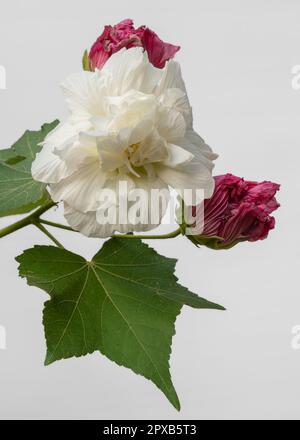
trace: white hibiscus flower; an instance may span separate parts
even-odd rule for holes
[[[118,190],[118,182],[125,181],[128,185],[129,190],[140,188],[148,192],[152,189],[166,189],[163,193],[167,203],[169,187],[181,192],[186,189],[203,189],[207,198],[211,196],[214,188],[214,181],[212,177],[213,160],[217,157],[192,128],[192,113],[178,63],[170,60],[163,69],[157,69],[149,62],[147,54],[141,47],[122,50],[111,56],[101,71],[76,73],[67,78],[62,86],[71,115],[67,122],[61,124],[45,138],[42,151],[37,155],[32,167],[33,177],[37,180],[49,184],[49,190],[54,201],[64,201],[66,219],[70,226],[88,236],[105,237],[112,235],[115,231],[126,232],[151,229],[159,223],[164,212],[166,203],[162,203],[163,207],[159,207],[159,220],[155,224],[138,222],[120,224],[119,217],[111,224],[103,224],[103,191],[109,188],[115,196],[109,203],[118,209],[120,201]]]

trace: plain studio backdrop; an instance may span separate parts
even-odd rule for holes
[[[163,255],[179,258],[177,273],[181,283],[202,296],[223,304],[228,311],[202,311],[184,307],[177,321],[171,360],[171,372],[182,406],[181,412],[177,413],[153,384],[127,369],[119,367],[98,353],[78,359],[69,359],[44,367],[45,343],[42,324],[42,307],[48,295],[17,277],[15,256],[36,244],[49,244],[47,238],[31,227],[0,240],[1,287],[0,304],[0,324],[6,328],[6,350],[0,349],[0,417],[12,419],[74,418],[95,419],[165,419],[300,418],[300,351],[292,348],[292,329],[300,323],[299,261],[299,158],[300,91],[292,88],[292,68],[300,63],[300,5],[298,0],[198,1],[153,0],[149,2],[116,0],[112,2],[61,0],[42,2],[38,0],[1,1],[0,28],[0,64],[6,68],[7,90],[0,90],[1,129],[0,148],[8,148],[27,129],[38,129],[44,122],[66,117],[66,108],[59,84],[69,74],[81,69],[81,57],[85,48],[89,48],[106,24],[114,24],[125,18],[134,18],[136,25],[147,24],[165,40],[182,46],[178,56],[194,112],[195,128],[219,154],[214,174],[230,172],[254,180],[272,180],[282,185],[279,197],[281,208],[276,212],[277,226],[266,241],[242,244],[229,251],[216,252],[204,248],[198,249],[183,237],[149,243]],[[73,233],[57,231],[57,236],[68,248],[90,259],[100,247],[102,240],[85,238]],[[1,227],[16,219],[3,217],[0,221]],[[47,218],[63,220],[62,214],[52,213]],[[166,232],[167,225],[159,229]]]

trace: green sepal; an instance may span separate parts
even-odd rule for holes
[[[82,66],[85,71],[92,71],[91,66],[90,68],[90,63],[88,51],[86,50],[85,49],[82,59]]]

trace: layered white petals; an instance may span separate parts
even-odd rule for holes
[[[68,145],[68,142],[71,142],[76,135],[76,131],[72,125],[68,123],[60,124],[45,138],[41,152],[37,154],[35,160],[32,165],[32,174],[34,179],[46,183],[55,183],[71,174],[74,170],[74,166],[71,164],[64,161],[54,153],[55,148],[57,148]]]
[[[137,91],[131,90],[121,97],[111,97],[107,99],[107,103],[109,112],[112,117],[111,122],[107,125],[108,130],[116,130],[128,127],[133,127],[143,120],[151,121],[153,124],[155,118],[157,106],[157,101],[154,95],[146,94]]]
[[[95,161],[81,167],[70,176],[65,179],[63,179],[58,183],[51,185],[51,195],[54,201],[64,200],[68,204],[76,209],[86,212],[97,209],[98,201],[100,192],[104,185],[107,177],[105,173],[101,172],[99,161]]]
[[[181,89],[186,94],[186,90],[184,82],[182,78],[181,69],[179,63],[173,60],[169,60],[166,64],[165,68],[161,70],[162,74],[160,79],[155,88],[154,93],[156,96],[160,96],[168,90],[168,89],[175,88]]]
[[[157,175],[168,185],[175,189],[183,199],[187,205],[191,205],[198,204],[203,198],[209,198],[212,196],[214,189],[214,180],[209,169],[204,166],[198,166],[201,164],[193,164],[192,160],[188,165],[184,166],[180,169],[159,166],[157,170]],[[198,189],[199,194],[196,193]]]
[[[218,158],[218,155],[212,151],[212,150],[205,142],[195,131],[191,129],[186,131],[185,137],[178,142],[181,147],[193,154],[194,158],[191,164],[191,172],[198,166],[200,170],[204,167],[212,172],[214,165],[213,161]]]
[[[79,231],[89,237],[109,237],[116,232],[123,233],[138,231],[145,231],[150,230],[160,224],[162,218],[166,212],[170,197],[168,187],[164,182],[157,178],[153,181],[145,177],[138,179],[132,179],[127,176],[120,176],[115,179],[110,179],[106,182],[106,186],[102,190],[99,199],[98,209],[93,211],[83,212],[72,207],[67,203],[65,203],[65,217],[69,225],[75,230]],[[122,200],[122,193],[119,189],[119,182],[127,183],[128,194],[126,194],[126,199]],[[152,190],[156,191],[158,203],[153,202]],[[127,209],[122,209],[125,204]]]
[[[117,134],[107,134],[101,135],[96,138],[97,147],[100,159],[101,164],[101,168],[103,172],[112,171],[122,167],[126,159],[126,155],[125,151],[127,147],[127,141],[129,134],[126,129],[126,133],[122,132]]]
[[[169,109],[177,110],[184,118],[187,126],[189,129],[192,125],[192,110],[186,93],[182,90],[178,88],[170,88],[163,93],[160,98],[160,102],[164,108]]]
[[[138,47],[136,47],[129,50],[123,49],[111,56],[105,64],[100,74],[107,78],[108,94],[112,96],[120,96],[131,90],[137,90],[143,93],[153,93],[156,86],[162,77],[162,70],[154,67],[150,62],[149,64],[147,53]]]
[[[85,71],[73,74],[72,74],[63,82],[61,86],[64,93],[67,104],[71,114],[70,121],[76,126],[78,130],[87,130],[93,126],[90,121],[90,117],[101,116],[105,115],[104,105],[106,93],[105,84],[105,79],[100,77],[94,73]]]
[[[182,167],[186,165],[191,162],[194,158],[194,155],[180,146],[172,144],[167,144],[167,148],[168,156],[163,162],[164,165],[168,167],[175,168]]]
[[[182,140],[182,146],[196,156],[194,157],[199,157],[199,159],[202,159],[203,157],[207,158],[211,162],[218,158],[218,154],[214,153],[211,148],[205,142],[192,128],[185,133],[185,137]]]
[[[175,142],[180,139],[184,138],[186,130],[186,123],[183,115],[178,111],[174,109],[161,107],[158,112],[157,127],[160,134],[163,138],[169,142]]]
[[[88,236],[107,237],[117,231],[122,233],[151,229],[160,223],[169,199],[169,187],[173,187],[185,198],[184,191],[202,189],[207,197],[211,197],[215,183],[212,177],[213,160],[217,157],[192,128],[192,112],[182,78],[179,64],[172,60],[166,63],[165,69],[157,69],[149,62],[147,54],[142,48],[122,49],[110,57],[101,71],[80,73],[69,76],[62,85],[70,113],[69,122],[63,123],[46,138],[43,149],[37,156],[32,168],[33,178],[50,184],[50,192],[55,201],[63,200],[65,204],[65,215],[70,226]],[[126,184],[129,191],[126,196],[128,204],[124,211],[123,196],[120,190],[120,181]],[[154,205],[150,194],[153,189],[163,191],[158,204]],[[139,192],[149,195],[144,201],[134,200]],[[115,217],[106,222],[105,216],[110,208]],[[130,214],[124,223],[124,214]]]
[[[80,232],[86,236],[91,237],[105,237],[110,235],[105,235],[105,231],[104,226],[99,224],[96,219],[96,211],[92,211],[84,213],[75,209],[68,205],[65,201],[64,206],[64,213],[66,220],[71,227],[76,231]]]

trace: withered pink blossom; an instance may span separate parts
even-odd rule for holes
[[[172,58],[180,48],[180,47],[162,41],[157,34],[145,26],[135,28],[132,19],[126,19],[113,26],[109,25],[105,26],[104,30],[93,45],[89,53],[89,62],[91,70],[100,69],[102,68],[111,55],[117,52],[124,47],[128,49],[134,47],[143,47],[147,53],[150,61],[156,68],[164,68],[166,61]]]

